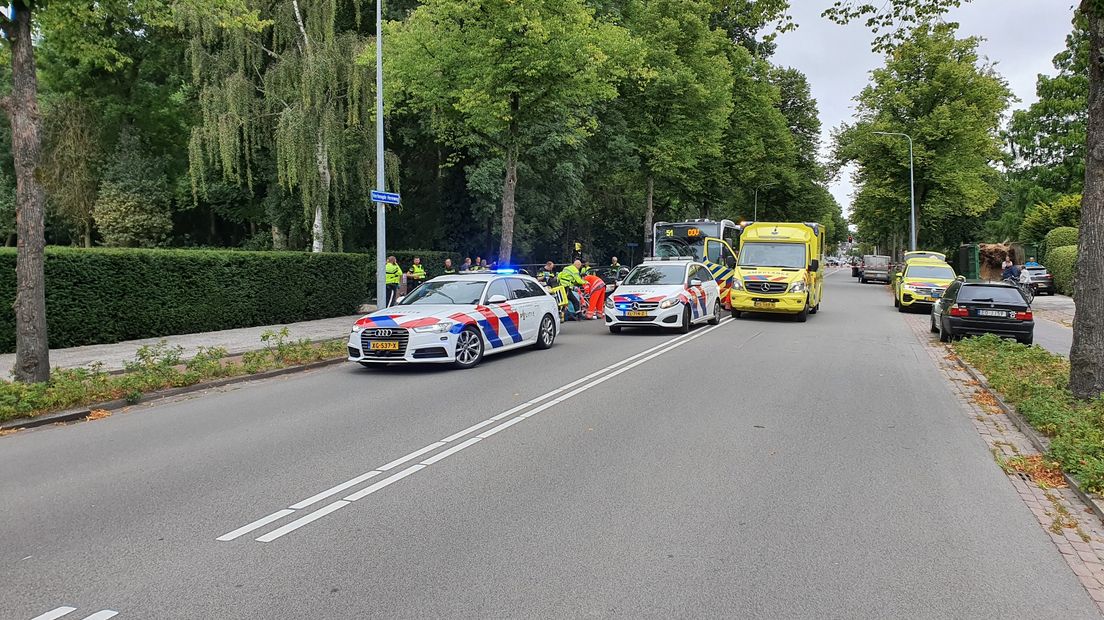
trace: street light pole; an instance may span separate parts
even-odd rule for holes
[[[775,186],[774,183],[770,183],[756,187],[754,191],[754,202],[753,221],[758,221],[757,212],[757,195],[759,190]]]
[[[913,143],[912,137],[907,134],[896,132],[872,132],[877,135],[902,136],[908,140],[909,148],[910,170],[910,202],[911,206],[910,219],[910,250],[914,251],[917,250],[916,214],[914,176]]]
[[[377,190],[385,191],[383,96],[382,12],[382,0],[376,0],[376,148]],[[386,292],[386,221],[385,204],[377,201],[376,206],[377,232],[376,275],[377,309],[385,307],[387,303]]]

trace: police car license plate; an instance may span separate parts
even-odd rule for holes
[[[759,308],[773,308],[775,302],[761,301],[754,301],[754,307]]]
[[[375,342],[370,342],[370,350],[399,350],[399,342],[395,341],[379,341]]]
[[[649,314],[645,311],[628,311],[626,316],[633,317],[645,317]]]

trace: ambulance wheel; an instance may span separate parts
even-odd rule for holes
[[[535,348],[543,350],[549,348],[553,345],[556,335],[555,322],[551,314],[546,314],[542,319],[539,329]]]
[[[690,310],[687,305],[684,309],[682,319],[682,323],[678,330],[680,333],[685,334],[690,332],[692,326],[691,323],[691,314]]]
[[[476,366],[481,360],[484,354],[484,346],[483,341],[477,330],[473,327],[469,326],[460,332],[457,339],[454,364],[457,368],[466,369]]]
[[[801,312],[794,316],[795,321],[803,323],[806,322],[809,314],[809,307],[806,305]]]
[[[900,302],[898,298],[895,293],[894,298],[894,307],[900,308]]]
[[[611,334],[620,334],[622,330],[621,326],[619,325],[609,325],[609,330]]]
[[[816,314],[819,312],[819,308],[820,304],[818,300],[817,305],[813,307],[810,311],[810,314]]]
[[[734,308],[733,307],[730,311],[731,317],[734,319],[738,319],[741,317],[742,313],[741,311]]]
[[[710,325],[718,325],[720,322],[721,311],[721,307],[718,301],[714,303],[712,318],[708,321]]]

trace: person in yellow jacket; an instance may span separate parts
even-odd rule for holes
[[[414,289],[426,280],[426,272],[420,260],[420,257],[414,257],[412,266],[410,268],[407,272],[407,286],[406,290],[408,294],[414,290]]]
[[[569,317],[578,320],[583,314],[580,298],[575,291],[576,287],[583,287],[588,283],[582,278],[581,271],[583,265],[582,261],[576,259],[573,264],[565,266],[558,274],[558,279],[561,286],[563,286],[569,299],[571,308],[575,315]]]
[[[402,269],[398,264],[395,256],[388,256],[385,268],[386,302],[385,307],[389,307],[395,303],[402,276]]]

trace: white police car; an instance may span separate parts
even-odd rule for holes
[[[605,321],[611,333],[619,333],[623,327],[663,327],[688,332],[693,324],[704,322],[715,325],[719,323],[721,308],[718,285],[704,264],[691,260],[657,260],[648,260],[637,266],[629,273],[613,295],[607,298],[605,306]]]
[[[365,365],[401,362],[452,363],[461,368],[474,367],[486,355],[530,345],[542,350],[551,347],[559,330],[559,314],[556,301],[532,278],[506,269],[495,272],[480,272],[437,277],[422,284],[392,307],[376,311],[355,322],[348,343],[348,359]]]

